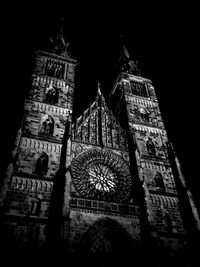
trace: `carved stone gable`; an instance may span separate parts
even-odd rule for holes
[[[112,111],[107,108],[105,101],[102,95],[98,95],[95,101],[91,104],[89,108],[84,111],[82,115],[77,118],[75,122],[72,126],[72,140],[75,141],[83,142],[95,145],[98,145],[102,147],[106,147],[115,149],[126,150],[127,152],[127,143],[126,132],[122,128],[112,112]]]

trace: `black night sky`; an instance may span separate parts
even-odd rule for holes
[[[86,3],[82,6],[69,4],[66,0],[64,5],[55,3],[50,6],[41,7],[41,3],[27,6],[6,8],[2,25],[3,30],[1,34],[3,47],[1,51],[1,61],[3,69],[1,92],[1,149],[2,161],[1,168],[8,161],[10,152],[22,114],[24,99],[28,91],[30,75],[33,68],[34,50],[47,48],[49,37],[56,28],[58,18],[64,15],[66,37],[69,41],[73,58],[77,59],[79,63],[77,67],[74,106],[75,115],[79,115],[95,98],[97,91],[97,82],[100,81],[103,94],[107,97],[113,86],[116,76],[116,65],[120,51],[120,36],[122,32],[128,50],[132,57],[138,60],[142,76],[152,80],[158,97],[162,114],[166,128],[180,160],[185,177],[193,193],[197,204],[200,205],[200,200],[197,187],[198,183],[198,140],[199,136],[198,125],[199,119],[198,82],[199,42],[197,16],[194,6],[168,4],[152,5],[140,2],[131,1],[131,5],[127,3],[115,4],[108,6],[99,5],[95,1],[95,6],[86,5]]]

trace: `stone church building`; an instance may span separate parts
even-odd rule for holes
[[[38,50],[35,54],[35,64],[31,79],[31,89],[24,103],[24,114],[17,135],[11,161],[4,176],[4,181],[1,191],[1,222],[0,227],[2,252],[21,263],[27,257],[30,262],[62,262],[64,266],[190,266],[193,255],[193,240],[200,230],[199,217],[190,192],[186,185],[176,154],[166,132],[154,86],[150,79],[142,77],[138,70],[136,62],[127,56],[127,51],[124,50],[124,60],[108,99],[104,98],[99,83],[96,88],[96,98],[80,116],[72,121],[76,66],[78,62],[71,57],[67,43],[61,31],[52,42],[52,49],[47,51]]]

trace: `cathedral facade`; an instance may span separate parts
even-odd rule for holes
[[[186,188],[177,157],[169,140],[161,114],[158,101],[152,81],[141,76],[134,61],[130,61],[122,68],[110,93],[109,98],[106,102],[98,83],[96,98],[81,115],[72,121],[73,108],[74,80],[77,61],[71,58],[62,35],[58,36],[53,51],[36,51],[35,64],[31,79],[31,89],[24,104],[24,115],[17,136],[10,164],[4,177],[4,183],[1,190],[1,230],[4,244],[10,249],[11,244],[16,254],[39,255],[50,258],[54,254],[72,261],[75,266],[122,266],[143,265],[147,261],[150,266],[167,266],[179,263],[186,264],[187,260],[188,234],[191,224],[193,229],[199,229],[199,218],[190,194]]]

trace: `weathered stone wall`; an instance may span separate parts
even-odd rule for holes
[[[158,129],[150,128],[138,125],[138,126],[130,124],[133,130],[135,138],[136,139],[138,148],[140,152],[141,156],[154,157],[158,158],[162,160],[166,160],[168,156],[167,153],[167,137],[165,131],[162,131]],[[155,149],[155,153],[153,155],[153,151],[148,151],[148,145],[147,147],[148,141],[150,138],[152,142]]]
[[[46,179],[53,178],[55,174],[59,167],[59,163],[61,150],[61,144],[52,143],[45,141],[23,137],[21,140],[21,143],[18,150],[18,156],[16,162],[15,168],[15,172],[23,174],[27,174],[32,175],[32,177],[38,178],[38,174],[36,173],[35,172],[36,168],[36,164],[41,152],[45,152],[48,157],[48,163],[47,172],[41,176]]]
[[[9,192],[4,205],[4,209],[5,213],[9,213],[13,215],[28,216],[47,217],[49,213],[50,198],[53,184],[52,182],[32,179],[28,178],[22,178],[18,176],[14,176],[11,183]]]
[[[147,159],[143,159],[141,163],[143,169],[143,173],[145,178],[145,181],[149,189],[149,190],[153,190],[158,192],[159,193],[163,194],[168,193],[176,194],[176,189],[174,179],[171,168],[169,164],[170,163],[164,163],[161,161],[159,162]],[[161,174],[161,175],[163,179],[163,187],[159,187],[156,182],[156,177],[157,173]]]
[[[129,121],[131,122],[138,123],[142,123],[145,125],[153,126],[155,127],[164,128],[164,127],[160,111],[157,103],[152,101],[131,96],[126,96],[126,100],[129,102],[128,109]]]
[[[74,90],[74,85],[71,83],[61,80],[56,79],[55,77],[41,76],[40,76],[33,74],[32,79],[32,86],[29,95],[29,99],[32,100],[39,102],[43,102],[48,103],[48,102],[53,100],[54,99],[47,98],[47,93],[49,89],[55,89],[54,93],[57,94],[57,98],[55,98],[55,105],[64,108],[72,109],[73,94]]]
[[[150,214],[149,217],[151,225],[155,227],[154,229],[158,232],[162,232],[167,234],[174,233],[183,234],[184,232],[178,204],[178,199],[175,197],[152,194],[150,195],[149,204],[149,210]]]
[[[70,116],[71,112],[69,109],[65,109],[50,105],[38,102],[32,101],[26,101],[25,112],[23,123],[24,124],[23,135],[28,136],[26,137],[31,137],[43,139],[48,139],[55,142],[58,141],[62,141],[66,119],[66,118]],[[50,134],[45,134],[42,130],[42,122],[48,115],[52,119],[53,125],[52,133]]]

